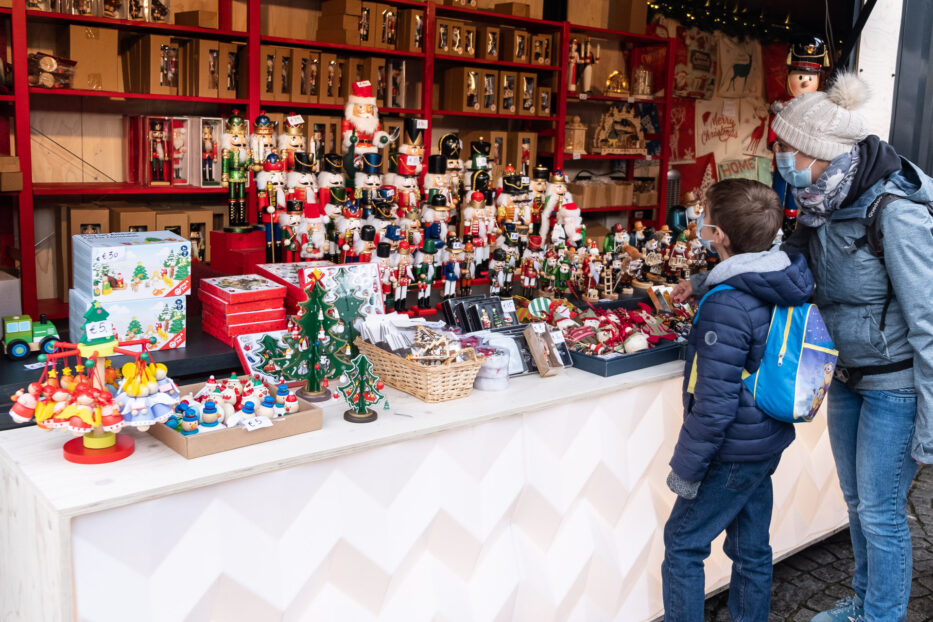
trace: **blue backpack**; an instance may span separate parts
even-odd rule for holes
[[[773,311],[766,343],[759,369],[753,374],[743,370],[743,381],[753,396],[757,407],[767,415],[780,421],[794,423],[811,421],[819,410],[832,381],[838,355],[821,315],[814,304],[805,304],[797,307],[776,306]],[[696,324],[703,301],[715,292],[736,289],[732,286],[721,284],[714,287],[700,300],[694,320]],[[688,391],[692,392],[696,382],[697,362],[695,354]]]

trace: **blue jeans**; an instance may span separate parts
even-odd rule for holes
[[[696,498],[688,501],[678,496],[664,531],[665,556],[662,566],[663,598],[666,622],[703,622],[705,595],[704,560],[709,556],[711,542],[725,529],[726,535],[724,550],[733,563],[728,605],[733,622],[768,622],[772,575],[772,551],[768,540],[773,504],[771,477],[780,461],[780,454],[767,460],[749,463],[725,463],[714,460],[701,484]]]
[[[917,405],[915,389],[877,390],[850,390],[835,380],[830,388],[828,406],[828,425],[831,445],[842,491],[848,510],[855,565],[853,589],[864,601],[866,622],[897,621],[905,619],[912,578],[912,557],[911,540],[906,515],[907,492],[918,467],[909,454]]]

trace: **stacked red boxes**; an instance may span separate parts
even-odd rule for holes
[[[233,275],[232,276],[201,279],[199,287],[198,296],[202,304],[202,320],[204,332],[232,346],[237,335],[286,329],[286,316],[285,307],[286,287],[258,274]]]
[[[260,264],[256,266],[257,273],[281,285],[286,287],[285,308],[288,315],[297,315],[298,304],[307,298],[299,276],[304,268],[307,268],[336,265],[329,261],[318,260],[320,261],[297,262],[270,264]]]

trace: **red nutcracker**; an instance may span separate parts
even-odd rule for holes
[[[170,149],[165,132],[166,123],[164,119],[149,119],[149,136],[150,185],[169,185],[171,181],[168,156]]]
[[[283,161],[287,172],[295,169],[295,154],[298,152],[305,152],[306,142],[303,130],[304,122],[302,117],[292,112],[286,118],[284,125],[284,131],[278,138],[279,155]]]
[[[394,304],[395,279],[394,270],[391,264],[391,254],[392,248],[390,243],[386,241],[381,241],[376,245],[377,267],[379,276],[380,290],[383,303],[385,309],[389,308],[390,304]]]
[[[397,265],[394,272],[395,294],[395,302],[394,307],[396,311],[407,311],[407,300],[408,286],[413,282],[414,278],[410,261],[410,246],[407,241],[402,240],[399,244],[398,252],[399,256]]]

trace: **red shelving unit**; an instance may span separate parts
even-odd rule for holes
[[[25,14],[30,22],[69,24],[84,24],[116,28],[122,31],[149,32],[161,32],[180,35],[186,35],[219,40],[246,40],[248,36],[247,32],[187,26],[174,24],[154,23],[131,20],[92,16],[74,15],[38,10],[28,9]]]
[[[579,154],[578,156],[569,158],[572,160],[635,160],[652,159],[655,157],[636,154]],[[548,152],[539,152],[538,156],[545,157],[553,157],[555,154]],[[571,154],[563,154],[566,156]]]
[[[458,118],[482,118],[493,129],[516,129],[516,120],[529,122],[517,126],[537,128],[539,136],[553,138],[553,153],[538,155],[552,158],[554,168],[564,168],[564,131],[568,103],[628,101],[670,106],[673,63],[672,44],[667,39],[552,21],[535,19],[414,0],[385,0],[387,5],[424,10],[423,35],[425,51],[411,52],[262,35],[262,0],[246,0],[246,21],[251,27],[246,31],[232,30],[233,0],[218,0],[219,29],[53,13],[25,8],[25,0],[15,0],[13,9],[0,9],[0,15],[9,15],[14,79],[13,95],[0,95],[0,102],[15,105],[16,151],[20,156],[24,179],[18,202],[20,213],[20,242],[22,249],[33,249],[35,241],[34,218],[34,197],[146,196],[151,197],[223,196],[222,188],[172,187],[150,187],[128,183],[32,183],[29,107],[49,106],[63,97],[81,97],[88,107],[95,99],[134,100],[138,108],[147,102],[177,102],[178,114],[185,114],[185,104],[216,105],[219,112],[236,106],[251,120],[263,109],[342,113],[344,105],[262,101],[260,91],[261,61],[259,49],[265,44],[419,60],[422,85],[435,83],[435,65],[468,64],[537,72],[542,75],[552,74],[554,114],[547,117],[511,114],[490,114],[434,109],[433,88],[421,88],[420,108],[380,108],[381,115],[418,115],[427,121],[426,136],[430,137],[435,118],[444,118],[447,124]],[[245,51],[240,78],[247,83],[246,97],[229,99],[109,92],[74,89],[49,90],[28,85],[26,23],[81,24],[110,27],[134,33],[154,32],[187,37],[243,42]],[[667,76],[655,82],[666,95],[660,98],[619,98],[597,95],[582,99],[567,92],[567,62],[571,37],[583,34],[616,39],[638,46],[665,46],[668,51]],[[524,28],[531,33],[553,33],[556,64],[547,66],[435,54],[433,44],[437,17]],[[21,271],[24,311],[34,315],[41,311],[52,317],[67,317],[67,305],[55,299],[37,300],[35,253],[24,252]],[[582,210],[588,212],[615,212],[639,210],[656,210],[657,221],[663,221],[667,190],[664,181],[668,166],[668,137],[670,120],[662,114],[661,144],[662,148],[658,206],[609,206]],[[641,156],[588,154],[581,159],[592,160],[637,159]],[[425,142],[425,157],[430,155],[433,145],[429,137]],[[418,74],[416,70],[410,71],[409,80]],[[255,184],[248,191],[255,197]]]
[[[190,96],[166,95],[158,95],[142,93],[102,91],[77,89],[51,89],[34,86],[29,86],[29,93],[34,95],[63,96],[97,97],[115,99],[134,99],[160,101],[191,102],[225,104],[245,106],[248,100],[244,99],[236,99]]]
[[[293,47],[301,47],[341,51],[365,53],[369,55],[382,56],[394,56],[408,58],[424,58],[424,52],[416,52],[397,50],[384,49],[371,47],[298,39],[293,39],[280,37],[262,36],[261,43],[271,45],[279,45]]]
[[[615,96],[592,94],[587,95],[581,94],[568,94],[568,101],[575,102],[597,102],[644,103],[648,103],[662,105],[665,103],[663,98],[624,96]]]

